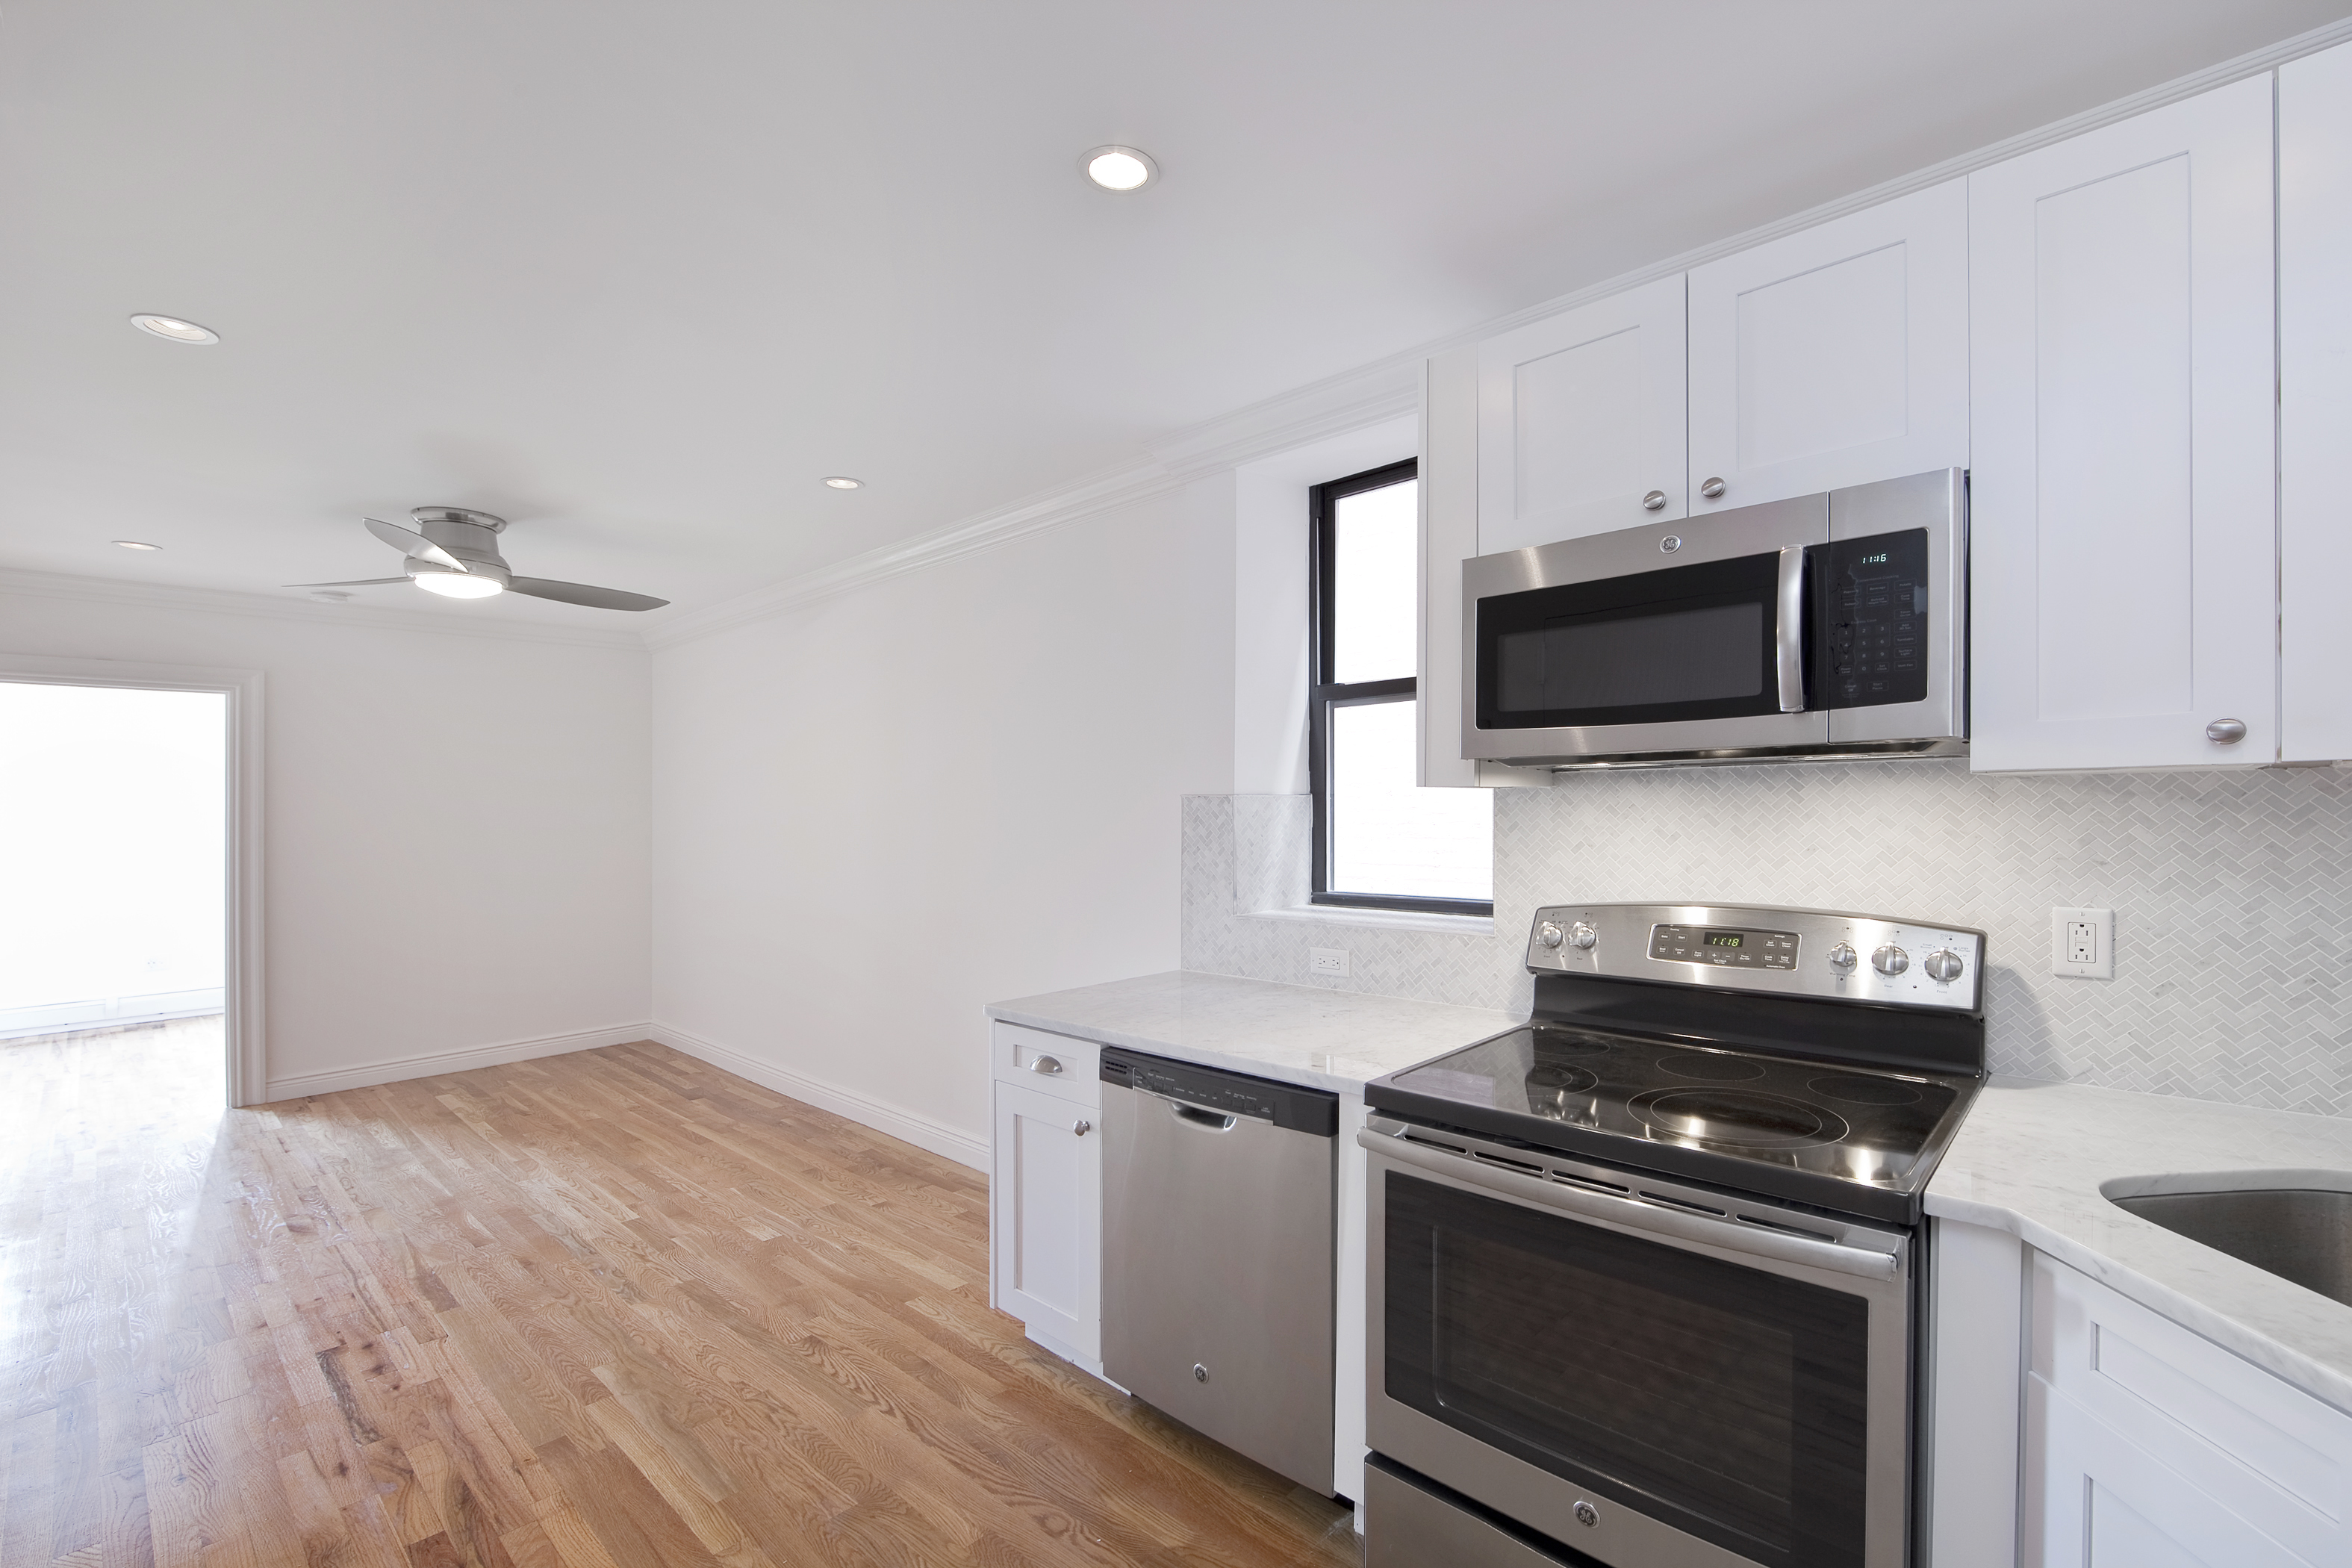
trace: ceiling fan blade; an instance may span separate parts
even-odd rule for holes
[[[405,584],[413,580],[406,576],[287,585],[285,586],[299,588],[335,588]]]
[[[666,606],[670,601],[622,591],[533,577],[511,576],[507,584],[509,591],[531,596],[592,607],[629,611],[643,611]]]
[[[456,557],[415,531],[373,518],[362,518],[363,524],[375,537],[411,557],[427,561],[461,572],[467,569]]]

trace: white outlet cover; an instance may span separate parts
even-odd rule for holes
[[[1309,948],[1310,972],[1319,975],[1344,977],[1349,974],[1349,955],[1348,950],[1319,948]]]
[[[2114,977],[2114,910],[2100,908],[2053,908],[2052,911],[2052,973],[2082,978],[2110,980]],[[2078,928],[2087,928],[2091,951],[2087,959],[2075,955]]]

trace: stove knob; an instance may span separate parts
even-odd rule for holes
[[[1947,983],[1958,979],[1964,972],[1965,964],[1960,955],[1948,949],[1939,949],[1926,956],[1923,962],[1925,972],[1937,983]]]
[[[1538,928],[1538,939],[1544,947],[1556,949],[1560,946],[1564,939],[1564,932],[1560,927],[1551,921],[1544,921]]]
[[[1909,965],[1908,954],[1898,946],[1888,944],[1877,948],[1871,956],[1874,966],[1881,974],[1892,977],[1906,971]]]
[[[1588,924],[1579,921],[1570,927],[1568,939],[1570,945],[1580,950],[1591,950],[1597,943],[1597,931]]]
[[[1827,956],[1828,962],[1832,968],[1842,974],[1853,972],[1858,962],[1858,953],[1850,944],[1840,942],[1830,951]]]

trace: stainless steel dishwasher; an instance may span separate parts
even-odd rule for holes
[[[1334,1472],[1336,1095],[1108,1047],[1100,1054],[1104,1132],[1102,1343],[1106,1375],[1166,1414],[1299,1483],[1330,1496]]]

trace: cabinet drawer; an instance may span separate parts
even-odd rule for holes
[[[999,1021],[993,1026],[992,1076],[998,1081],[1015,1084],[1087,1106],[1099,1107],[1098,1058],[1101,1047],[1097,1043]]]
[[[2138,1449],[2300,1556],[2312,1561],[2340,1561],[2352,1545],[2345,1508],[2352,1501],[2352,1419],[2246,1361],[2058,1261],[2035,1253],[2032,1279],[2031,1372],[2105,1428],[2126,1435]]]

